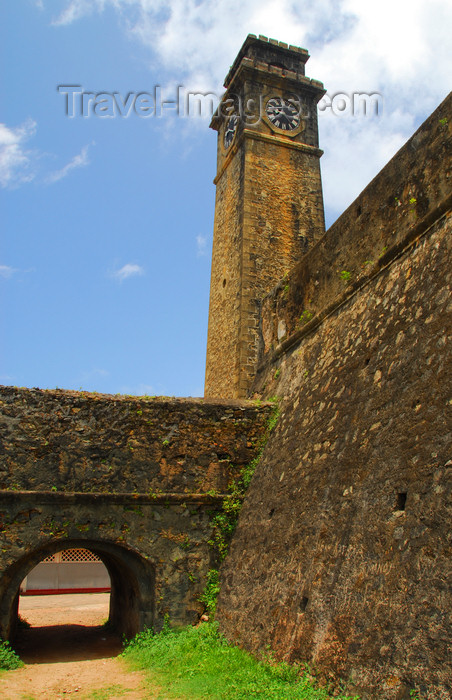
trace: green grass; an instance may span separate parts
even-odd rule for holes
[[[94,690],[83,696],[87,700],[109,700],[113,697],[117,697],[126,695],[130,691],[122,686],[116,684],[100,689]]]
[[[23,663],[15,652],[11,647],[7,641],[2,641],[4,642],[0,642],[0,670],[10,670],[18,668],[23,666]]]
[[[123,654],[133,667],[145,670],[162,689],[162,698],[194,698],[214,700],[246,700],[257,698],[264,700],[328,700],[332,698],[325,689],[316,687],[310,677],[301,668],[282,663],[276,664],[260,661],[238,647],[228,644],[220,634],[216,623],[206,623],[198,626],[172,630],[167,627],[159,634],[155,635],[150,629],[139,634],[129,644]]]

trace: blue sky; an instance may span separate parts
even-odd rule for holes
[[[111,393],[196,396],[203,392],[215,186],[216,133],[208,129],[209,118],[176,115],[173,107],[164,108],[161,116],[143,116],[132,109],[128,117],[93,115],[68,117],[59,85],[78,85],[88,93],[151,93],[159,85],[164,99],[174,100],[178,84],[186,91],[210,91],[220,96],[223,78],[248,32],[259,33],[308,48],[311,55],[306,74],[324,82],[329,94],[378,91],[382,96],[383,112],[371,117],[326,109],[319,115],[326,218],[331,223],[447,94],[452,70],[447,29],[452,24],[452,11],[447,0],[365,3],[354,0],[249,0],[174,0],[165,3],[155,0],[0,0],[1,49],[3,66],[0,138],[0,186],[2,232],[0,246],[1,341],[0,348],[0,383],[28,387],[80,389]]]

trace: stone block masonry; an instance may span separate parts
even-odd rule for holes
[[[415,690],[424,700],[450,700],[451,659],[452,553],[451,354],[451,224],[450,97],[429,119],[314,248],[264,302],[262,319],[264,352],[254,390],[260,394],[281,396],[281,415],[252,480],[227,559],[222,568],[218,617],[225,636],[256,652],[271,648],[279,658],[307,663],[338,690],[342,681],[350,693],[371,700],[402,700]],[[360,268],[367,258],[374,262],[372,274]],[[305,323],[296,323],[309,308],[314,316]],[[354,279],[340,279],[340,270],[354,271]],[[278,341],[278,328],[286,328]]]
[[[262,436],[269,407],[258,407],[251,402],[211,403],[201,400],[114,396],[57,390],[49,391],[1,387],[0,392],[0,489],[43,491],[156,494],[173,492],[182,494],[203,493],[208,491],[225,492],[229,483],[255,455],[256,445]]]
[[[452,98],[450,95],[435,111],[322,237],[263,300],[260,321],[262,331],[258,378],[251,390],[262,390],[262,374],[266,374],[266,367],[305,333],[308,322],[312,319],[312,326],[325,317],[346,298],[362,287],[432,224],[451,210],[452,152]]]
[[[272,649],[277,658],[308,664],[337,690],[344,685],[365,700],[409,700],[413,690],[423,700],[451,700],[452,572],[450,331],[452,128],[451,96],[438,108],[324,236],[315,105],[324,87],[304,75],[308,52],[273,40],[248,36],[225,82],[229,94],[280,101],[287,110],[291,92],[300,90],[310,107],[307,122],[286,134],[266,117],[254,125],[215,116],[211,124],[218,132],[217,191],[206,382],[207,395],[280,397],[280,418],[265,447],[246,496],[230,551],[222,566],[218,618],[224,635],[257,653]],[[105,562],[112,584],[110,619],[128,637],[146,625],[160,629],[167,614],[173,624],[191,624],[199,619],[199,597],[212,563],[212,517],[221,509],[222,495],[243,467],[257,456],[272,409],[269,404],[93,395],[75,392],[29,390],[0,388],[0,636],[14,635],[20,581],[38,561],[64,548],[89,548]]]
[[[209,397],[246,398],[254,379],[259,355],[259,308],[261,300],[324,233],[323,203],[319,160],[322,153],[318,146],[317,102],[324,93],[322,85],[304,76],[304,65],[309,57],[308,53],[280,43],[259,39],[250,35],[245,42],[225,82],[227,89],[222,105],[229,100],[255,106],[255,119],[247,119],[244,113],[237,117],[236,131],[230,144],[226,146],[224,139],[229,120],[219,109],[210,126],[218,131],[215,220],[214,229],[206,369],[205,395]],[[289,95],[297,95],[306,107],[306,115],[293,131],[280,129],[267,119],[265,110],[270,100],[287,99]]]
[[[20,582],[41,559],[62,549],[84,547],[98,555],[107,567],[112,585],[110,619],[122,633],[131,636],[146,625],[160,629],[167,614],[174,625],[196,623],[203,608],[199,601],[210,566],[214,565],[212,549],[208,543],[212,535],[212,515],[219,510],[228,485],[257,454],[272,407],[249,402],[209,403],[198,400],[106,396],[76,392],[32,390],[2,387],[0,393],[0,637],[12,637],[17,619],[17,595]]]

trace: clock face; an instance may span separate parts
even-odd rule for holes
[[[293,102],[279,97],[275,97],[268,100],[265,110],[267,118],[268,118],[272,125],[282,130],[291,131],[297,128],[300,124],[300,115],[299,110]]]
[[[238,115],[231,115],[227,120],[224,133],[224,147],[227,149],[231,144],[234,138],[238,122]]]

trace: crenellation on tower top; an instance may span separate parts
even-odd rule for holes
[[[241,48],[225,79],[224,87],[228,88],[240,66],[244,59],[249,59],[254,62],[258,62],[265,63],[267,67],[271,65],[275,65],[285,70],[290,70],[301,75],[305,75],[305,64],[309,58],[309,54],[307,50],[300,47],[290,46],[286,43],[264,37],[261,34],[258,39],[255,35],[249,34]]]

